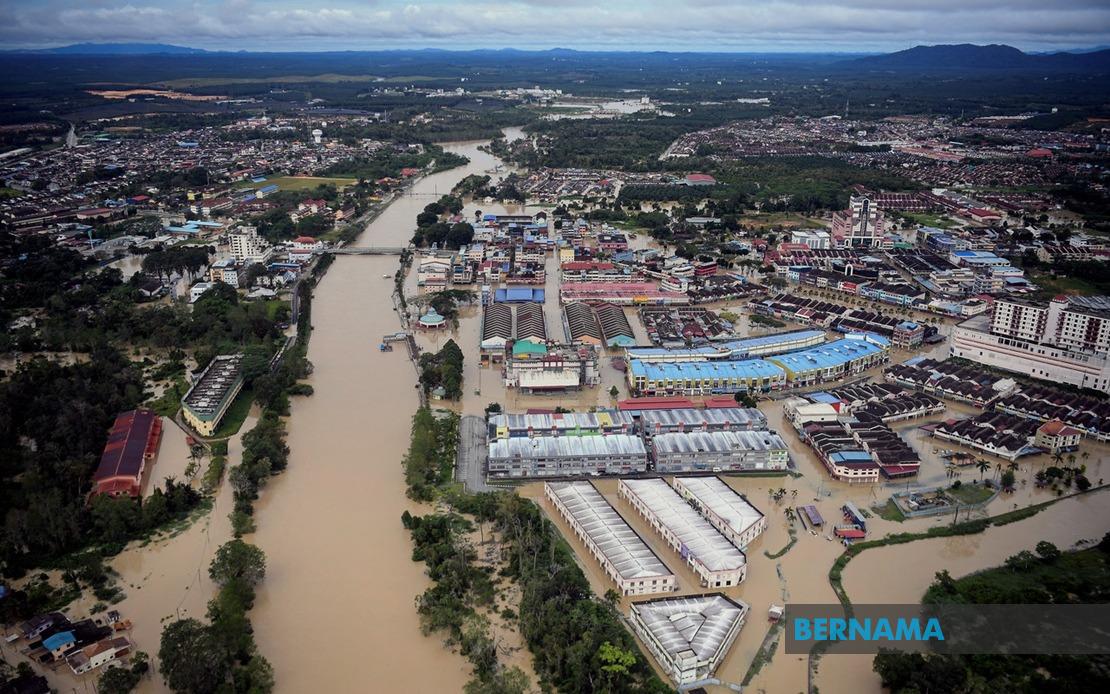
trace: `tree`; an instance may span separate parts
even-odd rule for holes
[[[1060,557],[1062,553],[1057,546],[1050,542],[1046,541],[1041,541],[1036,544],[1035,549],[1036,554],[1043,560],[1048,563],[1053,563]]]
[[[979,458],[976,462],[976,467],[981,474],[981,481],[984,476],[986,471],[990,469],[990,463],[987,459]]]
[[[1007,470],[1001,474],[1000,484],[1003,489],[1013,489],[1015,481],[1015,476],[1014,472],[1010,470]]]
[[[755,408],[757,404],[756,400],[752,397],[750,393],[738,391],[734,395],[734,400],[739,404],[745,407],[751,408]]]
[[[101,694],[128,694],[137,686],[140,680],[140,675],[127,668],[121,667],[113,667],[108,669],[102,674],[97,683],[97,691]]]
[[[235,539],[226,543],[219,548],[210,566],[209,573],[213,581],[222,586],[226,585],[233,580],[240,580],[253,587],[261,581],[265,574],[265,556],[262,550],[239,539]]]
[[[188,692],[192,694],[206,694],[214,692],[226,681],[230,666],[230,659],[226,651],[208,628],[194,618],[172,621],[162,632],[159,654],[162,674],[167,685],[176,692]]]
[[[617,386],[613,385],[610,389],[609,393],[611,398],[617,398],[619,395],[619,390]]]
[[[616,646],[606,640],[600,646],[597,653],[598,660],[602,663],[601,670],[606,673],[616,676],[625,676],[629,674],[629,669],[636,664],[636,657],[634,652]]]

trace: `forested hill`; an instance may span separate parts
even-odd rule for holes
[[[1110,49],[1084,53],[1029,54],[1011,46],[998,44],[986,45],[961,44],[952,45],[917,46],[913,48],[888,54],[862,57],[841,63],[841,65],[867,69],[918,71],[949,70],[977,71],[986,70],[1006,70],[1068,72],[1110,72]]]

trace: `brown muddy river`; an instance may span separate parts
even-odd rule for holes
[[[288,471],[272,482],[258,506],[258,531],[253,539],[267,554],[268,572],[252,614],[259,648],[273,663],[279,692],[458,692],[469,677],[470,667],[462,657],[449,652],[438,637],[421,634],[413,600],[428,584],[423,565],[411,561],[411,543],[399,520],[403,510],[426,511],[407,501],[400,459],[407,447],[410,419],[417,407],[416,374],[404,351],[378,352],[381,336],[402,329],[389,296],[397,258],[385,256],[340,256],[318,286],[312,308],[314,329],[308,354],[316,369],[309,381],[316,394],[295,401],[287,435],[291,453]],[[447,149],[470,157],[470,165],[423,178],[371,223],[355,245],[403,246],[409,242],[417,213],[466,175],[492,169],[497,159],[477,150],[478,143],[447,145]]]

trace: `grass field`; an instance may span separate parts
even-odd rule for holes
[[[277,312],[283,308],[289,311],[291,302],[283,300],[270,300],[266,302],[267,318],[272,321],[276,320]]]
[[[1093,295],[1101,293],[1098,287],[1081,278],[1073,277],[1059,277],[1053,278],[1047,275],[1036,275],[1032,281],[1046,292],[1054,294]]]
[[[958,225],[948,218],[937,215],[924,213],[908,213],[904,212],[899,215],[913,222],[921,225],[943,229],[949,229]]]
[[[10,188],[4,187],[0,187],[0,199],[4,199],[18,197],[23,194],[19,191]]]
[[[229,407],[212,438],[227,438],[238,432],[249,413],[254,397],[252,389],[244,388]]]
[[[333,184],[337,189],[342,189],[357,183],[357,179],[349,177],[314,177],[281,176],[269,178],[262,183],[247,182],[240,185],[241,189],[251,188],[256,189],[272,184],[278,185],[280,191],[296,191],[313,189],[320,185]]]
[[[994,494],[994,491],[982,485],[968,484],[964,483],[958,488],[950,488],[946,490],[949,495],[957,499],[962,503],[967,504],[976,504],[984,502]]]

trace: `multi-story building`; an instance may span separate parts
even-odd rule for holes
[[[687,472],[773,470],[783,470],[787,467],[789,456],[786,444],[776,433],[769,431],[690,431],[658,434],[651,438],[651,449],[656,473],[669,474]]]
[[[739,585],[746,576],[746,556],[661,478],[621,479],[618,483],[618,496],[633,506],[636,510],[699,578],[702,586],[718,588]]]
[[[767,522],[766,517],[742,495],[716,476],[704,477],[676,477],[673,481],[674,489],[687,501],[694,504],[700,513],[737,548],[743,550],[762,533],[766,530]]]
[[[242,354],[215,356],[186,394],[182,402],[182,413],[187,424],[203,436],[213,436],[220,422],[243,386],[243,379],[241,367]]]
[[[504,382],[507,388],[518,388],[524,392],[537,392],[570,391],[595,386],[600,382],[596,349],[588,345],[565,346],[540,344],[526,340],[518,340],[513,346],[505,365]]]
[[[491,440],[488,444],[487,475],[493,478],[550,477],[574,477],[642,473],[647,468],[647,452],[641,437],[622,434],[600,436],[556,436],[514,437]]]
[[[798,229],[792,231],[790,241],[793,244],[802,244],[811,249],[818,249],[823,250],[832,248],[832,238],[828,231],[820,230]]]
[[[842,246],[867,248],[884,245],[886,227],[883,213],[865,196],[853,196],[850,201],[849,209],[835,214],[833,218],[832,232],[838,244]]]
[[[666,593],[678,590],[676,577],[590,481],[580,482],[549,482],[544,485],[545,496],[594,558],[598,561],[605,573],[617,586],[618,591],[624,596]]]
[[[979,316],[954,327],[951,343],[951,355],[1042,379],[1110,392],[1110,311],[1084,306],[1065,296],[1057,296],[1047,305],[1008,298],[995,300],[992,314]]]
[[[420,259],[417,270],[417,285],[421,286],[442,288],[447,286],[452,267],[451,259],[439,258],[435,256],[425,256]]]
[[[235,288],[239,288],[240,274],[240,261],[235,258],[227,258],[213,262],[210,266],[209,271],[209,279],[211,283],[222,282]]]
[[[748,605],[731,599],[719,593],[660,598],[632,603],[629,610],[629,622],[665,672],[680,687],[702,681],[711,677],[727,653],[742,627],[749,610]]]
[[[778,365],[762,359],[751,359],[738,361],[706,362],[653,363],[632,359],[626,374],[630,387],[640,394],[651,395],[703,395],[708,394],[765,391],[782,388],[786,383],[786,372]]]
[[[266,263],[272,255],[273,251],[269,244],[257,231],[256,227],[250,226],[241,226],[229,233],[229,245],[234,259],[245,264],[256,263]]]

